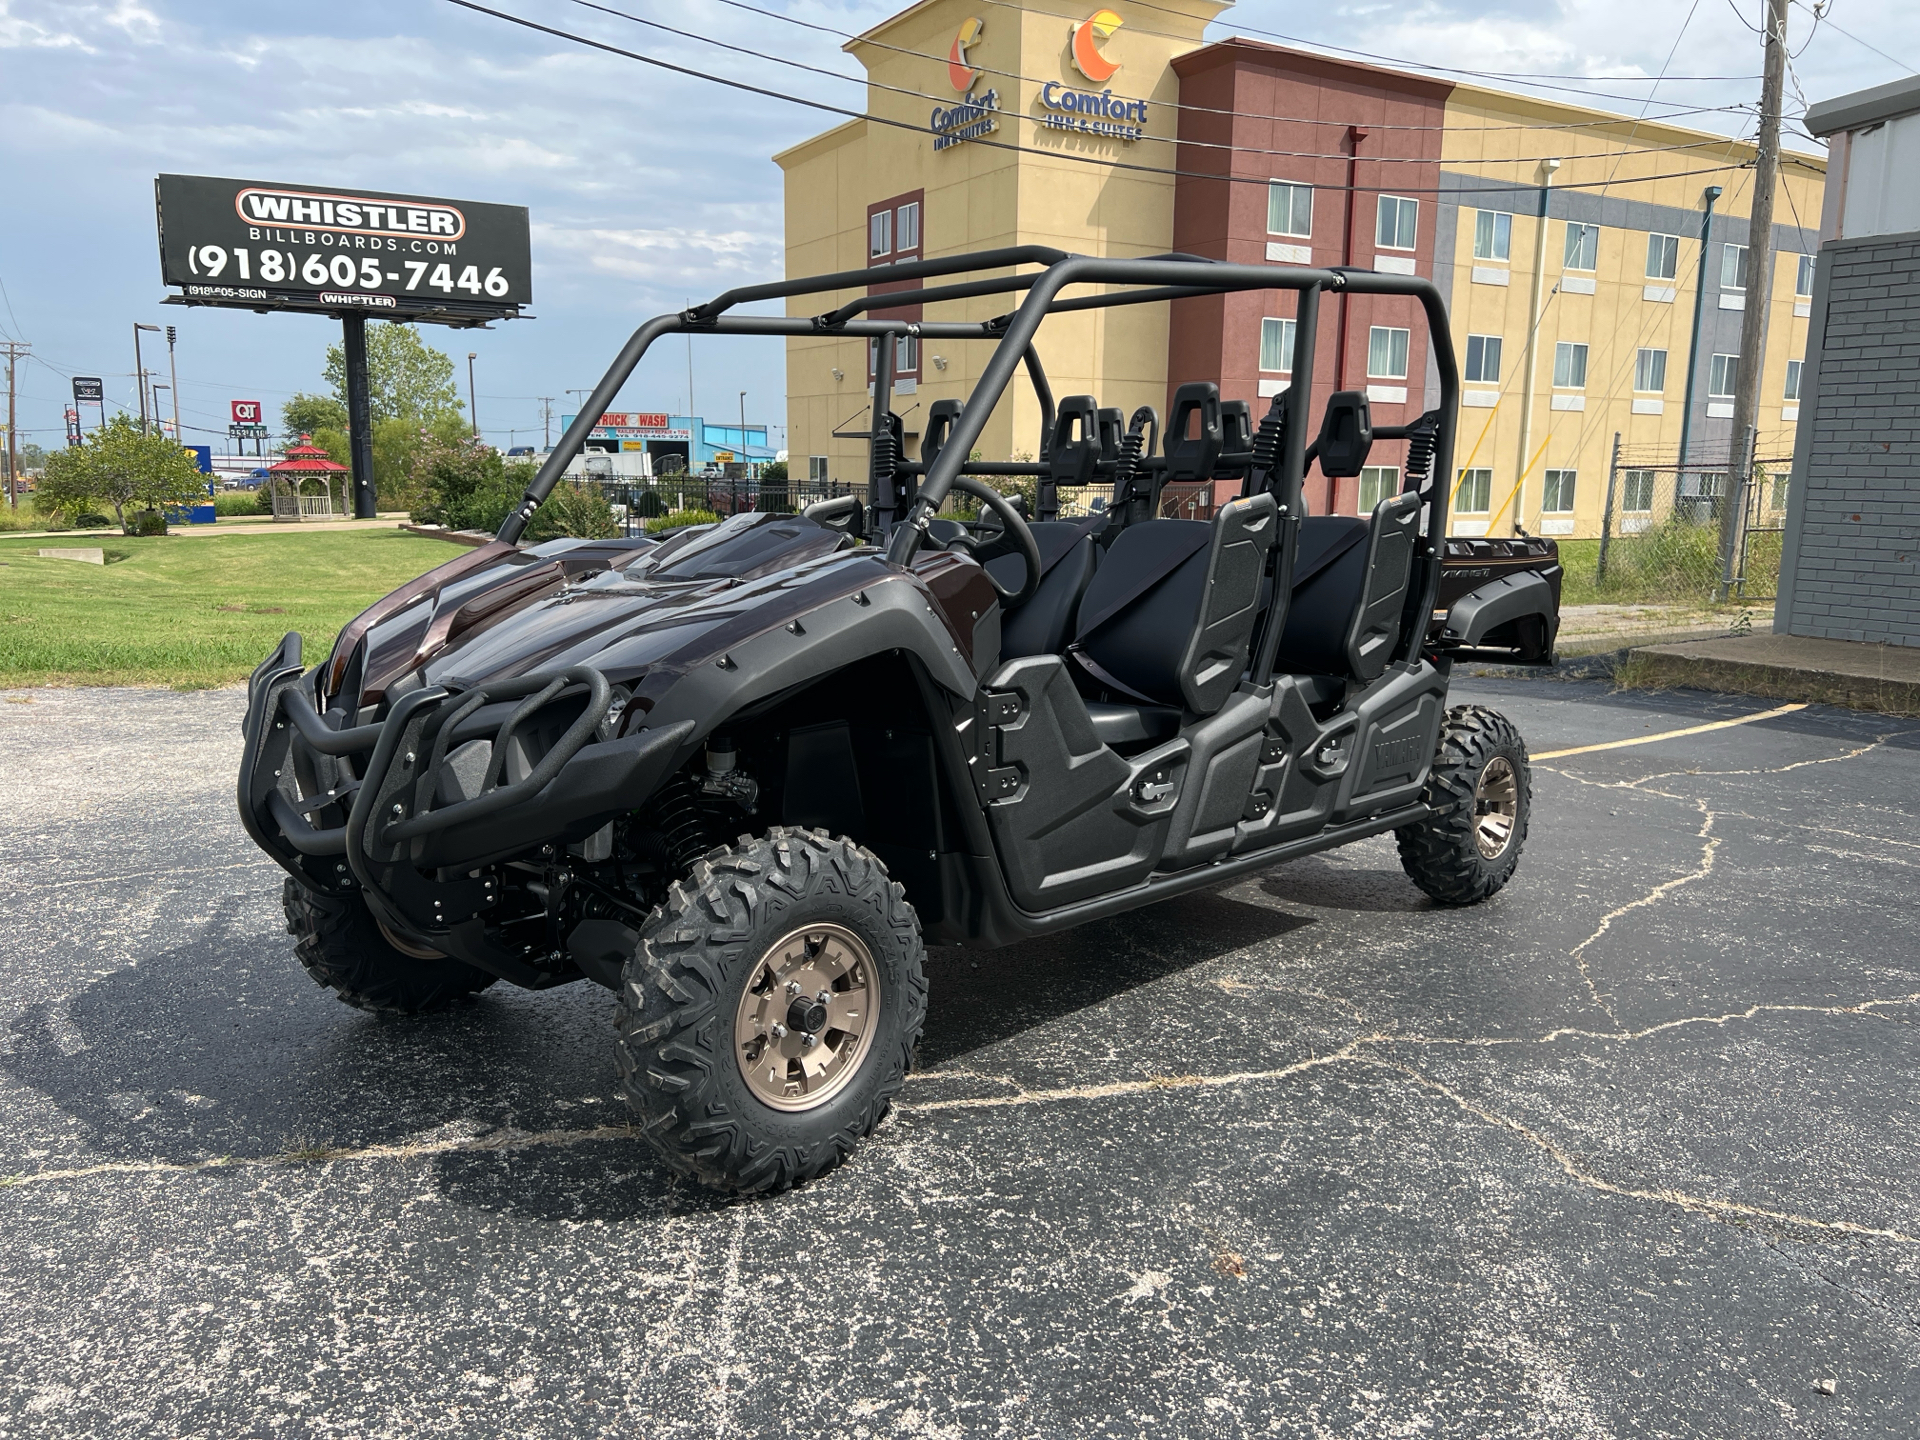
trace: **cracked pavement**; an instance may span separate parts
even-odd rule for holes
[[[1402,877],[1388,837],[1273,869],[1244,882],[996,953],[934,952],[922,1064],[884,1128],[840,1171],[790,1195],[732,1204],[667,1177],[628,1130],[612,1084],[609,995],[585,984],[533,995],[500,986],[452,1016],[398,1023],[354,1013],[302,976],[279,917],[277,870],[252,852],[231,809],[240,694],[32,690],[0,708],[0,1435],[1244,1436],[1912,1436],[1920,1403],[1920,1042],[1920,725],[1819,707],[1720,730],[1538,762],[1530,842],[1514,884],[1482,908],[1437,910]],[[1539,754],[1759,713],[1767,702],[1690,693],[1609,695],[1601,684],[1462,678],[1453,695],[1506,710]]]

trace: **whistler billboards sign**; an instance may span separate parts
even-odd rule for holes
[[[343,314],[356,311],[389,319],[472,325],[515,316],[531,299],[529,215],[523,207],[327,187],[161,174],[155,182],[163,283],[181,289],[180,304]]]

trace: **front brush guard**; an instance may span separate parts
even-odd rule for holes
[[[673,767],[695,726],[691,721],[596,743],[596,734],[611,705],[611,689],[599,670],[577,666],[458,689],[434,686],[404,694],[381,723],[338,729],[316,710],[300,669],[300,636],[291,633],[250,680],[239,797],[243,823],[256,843],[305,883],[340,890],[361,888],[382,918],[452,953],[460,953],[465,926],[465,950],[484,943],[478,914],[498,896],[494,881],[481,868],[548,843],[577,839],[646,801]],[[585,690],[581,712],[522,780],[507,782],[503,774],[508,741],[544,707]],[[450,752],[477,737],[493,741],[493,757],[476,796],[436,804]]]

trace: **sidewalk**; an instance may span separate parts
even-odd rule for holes
[[[1637,647],[1615,674],[1616,683],[1633,688],[1683,687],[1834,704],[1860,710],[1901,715],[1920,715],[1920,647],[1894,646],[1779,634],[1756,634]]]
[[[168,535],[174,537],[204,537],[241,534],[297,534],[323,531],[391,528],[409,519],[408,512],[381,512],[372,520],[345,519],[321,521],[276,522],[264,517],[225,517],[212,524],[171,526]],[[77,538],[97,540],[116,540],[124,538],[116,528],[45,531],[0,531],[0,540],[48,539],[53,538],[71,541]]]

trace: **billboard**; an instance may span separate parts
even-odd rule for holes
[[[75,377],[71,380],[75,404],[86,403],[99,404],[103,403],[104,392],[102,379],[98,377]]]
[[[231,400],[231,424],[252,426],[262,424],[262,406],[259,400]]]
[[[523,207],[329,187],[162,174],[155,183],[163,284],[180,288],[182,304],[342,315],[359,311],[377,318],[471,326],[513,316],[531,301],[529,216]]]

